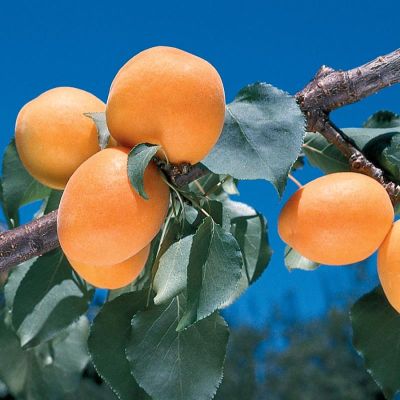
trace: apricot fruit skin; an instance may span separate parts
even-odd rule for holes
[[[400,313],[400,221],[396,221],[380,247],[378,253],[378,276],[384,292],[389,302],[396,311]]]
[[[150,244],[142,250],[127,260],[117,264],[109,266],[97,266],[89,265],[71,260],[69,261],[74,270],[86,281],[97,288],[110,289],[117,289],[126,286],[135,280],[139,275],[145,266],[150,250]]]
[[[170,162],[178,164],[185,162],[193,164],[203,160],[217,142],[223,127],[225,111],[225,96],[222,81],[216,69],[204,59],[175,48],[159,46],[148,49],[136,55],[123,66],[117,74],[111,86],[106,109],[107,124],[112,136],[122,145],[132,147],[140,143],[161,144]]]
[[[45,92],[25,105],[20,111],[17,117],[15,131],[15,138],[17,150],[20,158],[27,171],[36,179],[45,185],[55,189],[63,189],[74,171],[87,159],[100,150],[96,126],[93,121],[83,114],[90,112],[104,112],[105,104],[95,96],[83,90],[70,87],[58,87]]]
[[[144,174],[144,188],[150,200],[145,200],[131,187],[127,173],[127,162],[129,149],[118,147],[103,150],[93,156],[82,164],[72,176],[67,185],[61,199],[58,214],[58,235],[61,246],[68,259],[88,265],[113,265],[128,259],[148,245],[158,232],[164,221],[169,205],[169,189],[166,183],[162,180],[160,172],[153,163],[149,164]]]
[[[381,244],[393,223],[394,211],[388,194],[380,184],[370,177],[358,173],[344,172],[324,176],[309,183],[300,189],[290,198],[281,211],[278,222],[278,231],[282,240],[301,254],[311,260],[322,264],[337,265],[343,265],[362,261],[376,251]]]

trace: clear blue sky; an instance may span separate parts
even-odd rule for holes
[[[399,1],[339,1],[332,2],[310,1],[200,1],[196,2],[168,1],[73,1],[30,1],[2,2],[0,13],[1,88],[0,127],[0,149],[3,150],[13,134],[15,118],[21,106],[32,98],[52,87],[66,85],[87,89],[106,101],[110,83],[118,69],[133,55],[143,49],[156,45],[171,45],[194,53],[214,63],[223,78],[228,102],[246,84],[256,81],[267,81],[293,94],[302,88],[322,64],[344,69],[352,67],[397,48],[400,42],[398,17],[400,9]],[[273,261],[261,280],[235,305],[227,313],[231,317],[237,316],[239,320],[261,324],[270,311],[272,304],[281,301],[289,307],[295,306],[300,316],[307,317],[323,312],[331,299],[341,299],[351,290],[357,293],[376,283],[374,273],[363,288],[351,288],[355,271],[348,268],[322,268],[315,273],[296,272],[290,273],[285,270],[282,260],[283,246],[276,234],[276,217],[281,205],[273,189],[264,181],[241,184],[242,199],[264,213],[269,220],[271,242],[274,249]],[[384,108],[400,112],[400,87],[393,87],[361,103],[336,112],[333,117],[340,126],[357,126],[376,110]],[[319,175],[318,171],[308,168],[296,175],[303,183]],[[296,292],[288,304],[285,295],[289,290]],[[285,198],[296,189],[289,183]],[[369,269],[373,271],[373,261]]]

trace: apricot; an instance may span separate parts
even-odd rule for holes
[[[297,191],[288,201],[283,208],[279,217],[278,226],[279,235],[285,242],[310,260],[323,264],[342,265],[358,262],[368,257],[377,250],[391,227],[394,216],[394,211],[388,194],[380,184],[370,177],[358,173],[344,172],[324,176],[309,183]]]
[[[93,121],[83,114],[89,112],[101,112],[105,110],[105,104],[99,99],[86,91],[70,87],[58,87],[45,92],[25,105],[20,111],[16,120],[15,135],[16,146],[21,160],[28,172],[41,183],[55,189],[64,189],[68,180],[81,163],[100,150],[96,126]]]
[[[396,311],[400,313],[400,221],[396,221],[392,227],[378,251],[378,276],[384,292],[389,302]]]
[[[108,99],[106,112],[107,124],[112,136],[122,145],[130,147],[140,143],[149,143],[161,145],[171,163],[197,163],[206,156],[217,142],[223,127],[225,111],[225,98],[223,85],[220,76],[214,67],[203,59],[179,49],[161,46],[148,49],[136,55],[123,66],[113,80]]]
[[[93,156],[86,161],[77,169],[68,182],[60,202],[58,214],[58,237],[62,248],[68,259],[88,265],[113,265],[128,259],[148,245],[158,232],[164,221],[169,205],[169,188],[163,180],[157,167],[151,162],[147,168],[144,174],[144,184],[149,200],[145,200],[131,187],[127,173],[127,161],[129,149],[118,147],[103,150]]]
[[[109,266],[97,266],[89,265],[71,260],[69,261],[74,270],[84,279],[94,287],[106,289],[117,289],[126,286],[135,280],[139,275],[145,266],[150,250],[150,244],[138,253],[127,260],[117,264]]]

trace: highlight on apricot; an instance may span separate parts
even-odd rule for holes
[[[122,145],[132,147],[140,143],[148,143],[161,145],[171,163],[189,163],[194,164],[204,159],[217,142],[223,128],[225,112],[225,96],[222,80],[214,67],[203,59],[187,52],[175,48],[159,46],[145,50],[135,56],[122,67],[113,80],[108,98],[106,113],[108,127],[113,137]],[[160,151],[159,157],[165,157]]]
[[[20,111],[16,120],[15,135],[16,145],[20,159],[27,170],[33,177],[43,184],[55,189],[63,189],[74,171],[86,160],[100,150],[96,126],[93,121],[83,114],[91,112],[104,112],[106,105],[95,96],[83,90],[70,87],[58,87],[45,92],[25,105]]]
[[[307,258],[315,262],[332,265],[342,265],[354,263],[364,260],[375,252],[379,247],[392,226],[394,215],[392,203],[385,189],[375,180],[362,174],[347,172],[326,175],[311,182],[298,190],[288,201],[283,208],[279,217],[278,226],[279,234],[283,241]]]

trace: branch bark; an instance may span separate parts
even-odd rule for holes
[[[358,148],[329,120],[329,113],[338,108],[358,101],[384,88],[400,82],[400,49],[380,57],[359,67],[346,71],[336,71],[328,67],[323,66],[317,73],[313,80],[302,90],[296,94],[299,105],[306,118],[308,130],[321,133],[328,141],[336,146],[348,159],[352,170],[371,176],[384,186],[395,204],[400,202],[400,187],[386,179],[382,171],[367,160]],[[27,224],[0,234],[0,272],[31,258],[41,255],[59,246],[56,227],[57,221],[57,210]],[[165,171],[176,185],[183,186],[204,175],[208,170],[198,165],[191,167],[187,165],[182,165],[169,168]]]

